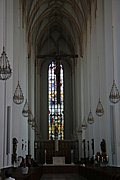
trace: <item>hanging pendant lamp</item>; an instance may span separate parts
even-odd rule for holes
[[[85,91],[84,78],[84,59],[83,62],[83,90],[84,104],[84,118],[82,124],[82,129],[85,130],[87,129],[87,124],[85,118]]]
[[[29,110],[28,119],[28,124],[31,125],[32,125],[32,124],[34,120],[33,114],[32,114],[31,110]]]
[[[85,116],[82,123],[82,129],[85,130],[87,129],[87,124],[85,118]]]
[[[104,110],[102,104],[100,100],[100,97],[99,100],[96,110],[96,115],[100,117],[104,114]]]
[[[90,110],[87,121],[88,121],[89,124],[93,124],[94,122],[94,118],[92,114],[91,109]]]
[[[78,134],[78,128],[76,127],[75,135],[77,136]]]
[[[24,98],[21,87],[19,83],[19,65],[20,51],[20,2],[22,1],[19,0],[18,15],[18,84],[15,91],[13,98],[14,103],[19,105],[19,104],[23,103],[24,99]]]
[[[79,125],[78,132],[79,135],[83,134],[82,133],[82,127],[83,126]]]
[[[100,100],[100,81],[99,68],[99,19],[98,14],[99,14],[97,9],[97,25],[98,39],[98,74],[99,88],[99,99],[96,110],[96,115],[100,117],[104,114],[104,110],[102,104]]]
[[[38,136],[38,139],[41,140],[42,140],[42,137],[41,132]]]
[[[27,100],[27,98],[23,107],[22,114],[24,117],[28,117],[29,113],[29,106]]]
[[[34,120],[31,126],[31,127],[34,131],[37,127],[37,125],[35,121],[35,117]]]
[[[29,106],[27,100],[27,53],[26,56],[26,99],[25,103],[23,107],[22,114],[24,117],[28,117],[29,113]],[[27,48],[27,44],[26,42],[26,46]]]
[[[110,92],[109,99],[111,102],[112,103],[116,104],[117,103],[118,103],[120,99],[120,95],[117,87],[115,83],[115,80],[113,80],[113,84]]]
[[[14,103],[19,105],[20,104],[24,101],[24,98],[21,87],[19,83],[19,82],[18,80],[18,84],[15,91],[13,98]]]
[[[113,31],[114,31],[113,16],[113,0],[112,0],[112,37],[113,51],[113,83],[110,93],[109,98],[110,102],[114,104],[118,103],[120,99],[120,95],[117,87],[115,83],[115,79],[114,66],[114,32]]]
[[[91,87],[90,74],[90,58],[91,60],[90,56],[91,58],[90,51],[90,34],[89,36],[89,82],[90,96],[90,110],[87,121],[89,124],[93,124],[94,122],[94,118],[91,111]]]
[[[9,62],[8,58],[5,51],[5,0],[3,2],[3,51],[0,58],[0,80],[6,80],[10,78],[12,73],[12,72]]]

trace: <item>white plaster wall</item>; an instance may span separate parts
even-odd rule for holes
[[[28,128],[27,119],[22,115],[22,111],[26,98],[26,54],[25,29],[22,28],[22,19],[21,17],[20,24],[20,49],[19,68],[19,83],[21,87],[24,97],[24,101],[22,104],[18,105],[16,105],[13,101],[12,106],[12,113],[13,117],[12,130],[12,138],[17,138],[18,142],[17,152],[17,156],[21,156],[25,157],[26,154],[28,154],[28,149],[27,151],[28,145]],[[14,93],[18,83],[18,1],[13,1],[13,16],[11,19],[13,18],[14,21],[13,26],[13,66],[13,86],[12,93],[11,97],[13,97],[13,93]],[[24,145],[23,151],[22,148],[22,142]],[[22,10],[20,13],[20,18],[22,15]],[[26,146],[26,151],[25,148],[25,144]],[[11,143],[11,147],[13,146]]]
[[[7,110],[7,106],[11,106],[12,102],[11,98],[12,90],[12,76],[9,80],[5,81],[0,80],[0,92],[1,90],[0,101],[1,101],[0,106],[1,121],[0,134],[0,144],[1,142],[0,157],[1,161],[0,162],[0,168],[10,166],[11,164],[11,147],[8,155],[6,150],[7,146]],[[11,30],[9,33],[8,29],[10,29],[10,31],[13,27],[13,22],[11,19],[11,24],[10,25],[9,18],[12,19],[11,18],[13,14],[13,4],[11,0],[10,3],[11,1],[10,8],[8,11],[9,3],[9,1],[6,5],[7,13],[5,13],[5,29],[6,27],[5,36],[5,51],[10,63],[11,68],[12,68],[13,62],[13,33]],[[1,52],[2,54],[3,48],[3,1],[0,1],[0,11],[1,15],[0,24],[0,45]],[[10,142],[9,147],[12,143],[11,139],[12,135],[12,131],[11,127],[12,123],[11,122],[9,129],[10,129],[10,133],[9,142]],[[12,121],[12,116],[10,112],[10,121]],[[9,45],[11,45],[10,48],[9,47],[8,49]]]
[[[107,151],[109,154],[109,163],[112,164],[112,160],[111,145],[111,135],[110,118],[110,106],[111,104],[109,100],[109,96],[110,92],[113,82],[113,59],[112,42],[112,7],[111,2],[113,1],[109,1],[107,0],[105,1],[104,2],[104,24],[105,40],[105,54],[106,70],[106,87],[107,103],[106,101],[107,105],[107,109],[106,107],[107,115],[108,130],[107,135],[108,133],[107,150]],[[107,132],[107,129],[106,130]]]
[[[34,95],[35,91],[34,86],[34,48],[32,45],[31,50],[31,56],[28,60],[28,72],[29,70],[28,77],[28,100],[31,111],[33,115],[34,118],[35,116],[35,114],[34,109],[35,111],[34,104]],[[32,126],[28,125],[28,140],[30,143],[29,150],[29,154],[31,154],[31,157],[34,157],[34,132],[31,127]],[[36,122],[36,117],[35,120]]]
[[[101,152],[100,145],[101,140],[104,138],[108,144],[107,134],[106,129],[107,131],[107,125],[106,120],[107,118],[106,113],[107,109],[106,102],[107,98],[106,93],[106,83],[105,60],[104,53],[105,55],[104,48],[104,6],[103,1],[99,1],[101,2],[98,2],[99,9],[97,8],[99,12],[99,23],[97,26],[97,19],[95,18],[94,7],[95,9],[94,4],[92,4],[91,15],[92,15],[91,34],[89,34],[89,21],[88,19],[87,28],[87,47],[85,47],[85,52],[88,54],[86,55],[87,59],[85,61],[85,70],[84,74],[85,80],[85,101],[86,105],[85,106],[86,122],[87,120],[90,109],[90,96],[91,98],[91,111],[93,115],[94,119],[94,123],[91,125],[87,123],[88,127],[86,131],[82,135],[82,137],[86,137],[86,142],[89,141],[90,145],[90,157],[92,157],[91,139],[94,138],[94,149],[95,153],[97,152]],[[104,108],[105,114],[100,118],[95,114],[96,109],[99,99],[99,79],[100,81],[100,99]],[[99,78],[98,75],[98,36],[97,32],[99,27]],[[90,37],[91,46],[90,51],[90,58],[89,55],[89,35]],[[90,71],[90,87],[89,84],[89,69]],[[90,65],[89,63],[90,60]],[[91,95],[90,93],[91,90]]]

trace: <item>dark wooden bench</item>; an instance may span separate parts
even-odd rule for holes
[[[88,180],[92,180],[90,179],[95,180],[120,180],[120,168],[116,167],[117,168],[113,167],[88,167],[90,166],[86,167],[88,166],[84,167],[80,166],[78,168],[78,173],[82,176]]]
[[[3,179],[5,178],[5,171],[8,169],[10,169],[12,173],[12,177],[16,179],[17,180],[40,180],[41,176],[42,178],[43,172],[43,166],[39,166],[41,167],[30,167],[28,173],[29,174],[23,175],[21,172],[21,168],[19,167],[14,168],[14,167],[2,169],[1,172],[0,176],[2,180]]]

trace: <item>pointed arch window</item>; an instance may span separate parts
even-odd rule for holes
[[[52,61],[49,66],[48,71],[48,95],[49,117],[49,140],[54,140],[55,138],[55,129],[57,129],[58,135],[58,140],[64,140],[64,89],[63,72],[63,65],[59,63]]]

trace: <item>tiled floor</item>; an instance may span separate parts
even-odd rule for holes
[[[44,174],[41,179],[42,180],[86,180],[86,179],[80,176],[81,175],[73,174]]]

